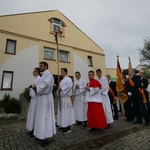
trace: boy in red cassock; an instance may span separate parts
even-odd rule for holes
[[[103,107],[102,102],[103,102],[100,91],[101,85],[95,78],[94,80],[94,71],[89,71],[88,73],[89,81],[90,81],[87,85],[87,87],[85,87],[86,91],[86,100],[88,103],[87,119],[88,121],[88,128],[90,128],[89,132],[90,131],[95,131],[99,132],[101,128],[105,128],[107,127],[107,123]]]

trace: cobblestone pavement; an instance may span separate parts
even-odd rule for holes
[[[64,136],[61,132],[57,132],[53,139],[53,142],[49,145],[42,149],[35,139],[30,137],[26,134],[25,123],[23,122],[7,125],[1,125],[0,128],[0,150],[54,150],[106,150],[150,150],[150,126],[145,126],[144,124],[140,124],[138,125],[131,122],[125,122],[122,117],[120,115],[119,119],[114,122],[109,129],[103,129],[99,134],[97,133],[89,133],[87,128],[81,130],[81,126],[72,126],[72,132]]]

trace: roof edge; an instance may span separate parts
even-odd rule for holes
[[[0,15],[0,17],[10,16],[19,15],[30,14],[35,13],[39,13],[48,12],[57,11],[61,12],[58,10],[46,10],[44,11],[39,11],[27,12],[23,13],[11,14],[4,15]]]

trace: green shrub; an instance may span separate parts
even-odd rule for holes
[[[21,106],[19,101],[13,97],[11,98],[12,97],[8,94],[5,94],[1,102],[1,107],[3,107],[4,108],[6,113],[15,113],[20,114],[21,112]]]

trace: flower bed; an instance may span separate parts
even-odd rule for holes
[[[18,119],[19,118],[19,114],[15,113],[11,113],[7,114],[8,113],[4,113],[0,114],[0,119]]]

